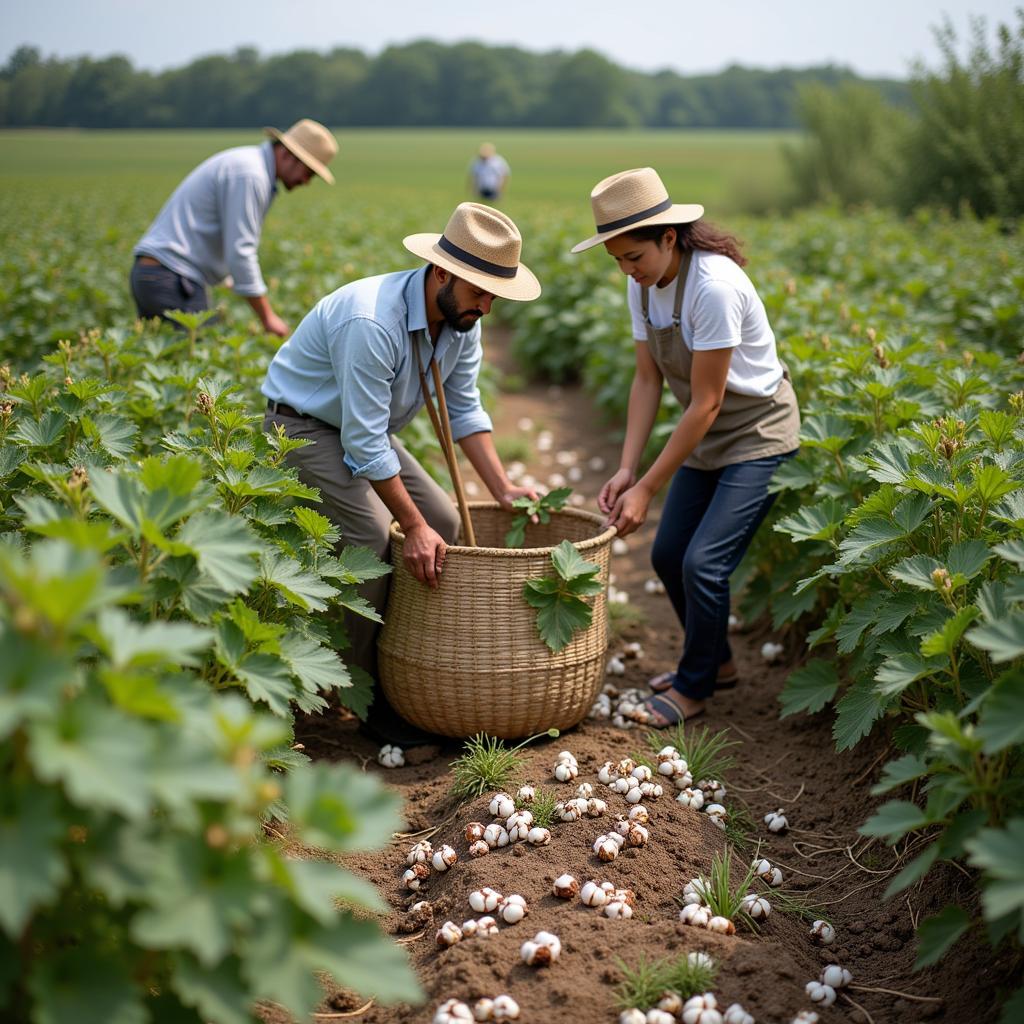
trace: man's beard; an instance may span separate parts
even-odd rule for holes
[[[454,294],[455,278],[449,277],[447,283],[438,290],[436,298],[438,307],[447,325],[454,331],[462,333],[470,330],[483,313],[480,309],[460,310]]]

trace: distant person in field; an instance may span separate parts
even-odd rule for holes
[[[495,146],[491,143],[486,142],[480,145],[478,155],[471,164],[469,171],[471,186],[476,196],[485,201],[494,202],[501,198],[510,175],[510,168],[504,158],[497,153]]]
[[[263,222],[280,184],[288,191],[307,184],[315,174],[332,186],[335,180],[327,167],[338,151],[334,136],[317,121],[302,119],[284,133],[272,128],[264,129],[271,139],[260,145],[236,147],[215,154],[199,165],[181,182],[133,250],[135,258],[130,277],[131,289],[140,317],[163,317],[165,310],[201,311],[210,308],[207,286],[225,282],[249,303],[267,332],[284,338],[290,329],[272,308],[257,256]]]
[[[351,282],[320,300],[273,357],[261,390],[268,400],[263,429],[283,428],[288,436],[314,442],[287,455],[303,483],[319,489],[323,503],[316,507],[338,527],[343,544],[370,547],[381,559],[388,559],[390,523],[395,519],[405,535],[403,554],[406,567],[424,584],[436,588],[444,568],[446,546],[454,542],[461,522],[452,501],[395,437],[424,405],[423,386],[435,394],[430,364],[437,361],[451,423],[451,433],[495,499],[509,510],[515,497],[537,496],[531,488],[512,486],[492,441],[492,422],[482,407],[477,381],[482,359],[480,319],[489,312],[495,298],[523,301],[535,299],[542,289],[531,271],[520,262],[521,236],[515,224],[501,212],[479,203],[462,203],[454,210],[443,233],[414,234],[404,238],[405,249],[427,261],[427,266]],[[397,716],[378,687],[364,729],[380,742],[415,743],[429,736]],[[351,647],[345,659],[377,678],[376,624],[352,613],[345,618]],[[363,585],[359,592],[380,612],[384,612],[389,586],[388,575]]]
[[[797,452],[800,421],[797,400],[761,300],[742,267],[746,262],[736,239],[704,222],[702,205],[673,204],[658,174],[650,167],[618,173],[598,183],[590,195],[597,233],[572,248],[575,253],[601,244],[628,278],[627,299],[632,319],[636,366],[629,397],[627,428],[618,471],[603,485],[597,504],[623,537],[643,525],[652,499],[671,479],[652,550],[652,561],[684,630],[684,646],[676,669],[653,678],[649,685],[655,693],[645,704],[652,725],[662,728],[703,714],[707,698],[739,682],[727,635],[730,606],[729,579],[774,500],[767,487],[779,464]],[[682,405],[682,417],[650,468],[638,478],[640,462],[658,411],[665,382]]]

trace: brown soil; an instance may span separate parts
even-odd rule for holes
[[[371,1005],[356,1017],[344,1016],[366,1002],[344,991],[330,994],[320,1019],[355,1019],[370,1024],[430,1021],[437,1006],[450,996],[468,1001],[507,992],[521,1004],[523,1020],[559,1024],[616,1021],[617,958],[630,963],[704,949],[720,964],[714,989],[722,1008],[737,1000],[760,1022],[786,1023],[801,1009],[813,1008],[803,989],[825,963],[838,962],[854,973],[854,986],[820,1020],[896,1024],[935,1020],[956,1024],[985,1018],[1020,979],[1020,964],[1007,955],[995,955],[980,936],[965,937],[940,967],[913,974],[915,923],[954,900],[974,911],[973,882],[961,870],[945,865],[898,899],[883,904],[882,892],[912,851],[866,840],[855,831],[879,801],[869,791],[888,752],[885,740],[877,737],[842,755],[833,750],[830,713],[779,720],[777,697],[790,668],[766,666],[759,652],[764,637],[738,634],[733,643],[742,682],[713,699],[703,722],[739,740],[726,803],[749,811],[762,854],[785,871],[785,890],[802,895],[835,923],[838,939],[827,949],[811,944],[808,921],[776,908],[758,935],[742,930],[731,938],[677,925],[677,898],[686,880],[709,869],[712,853],[725,847],[725,837],[701,814],[679,806],[669,785],[660,801],[649,802],[651,842],[605,865],[590,852],[594,837],[611,826],[610,817],[554,825],[550,847],[516,845],[470,860],[463,832],[467,821],[490,821],[484,797],[456,809],[449,799],[448,763],[459,752],[456,745],[415,758],[419,762],[391,772],[376,767],[376,746],[356,734],[355,721],[319,718],[300,723],[299,738],[315,758],[357,760],[405,797],[408,833],[440,826],[431,841],[453,845],[461,858],[447,874],[432,874],[425,891],[411,896],[399,886],[409,837],[377,852],[349,858],[346,865],[373,881],[393,909],[382,925],[405,944],[428,998],[421,1007]],[[619,449],[580,391],[537,386],[499,399],[495,436],[510,436],[523,416],[555,434],[553,450],[528,458],[528,470],[542,482],[555,470],[554,452],[574,449],[582,463],[599,454],[614,469]],[[588,721],[558,739],[527,747],[522,778],[570,797],[579,782],[590,781],[613,815],[627,810],[624,800],[596,782],[599,765],[645,748],[643,734]],[[644,594],[654,521],[629,540],[629,552],[612,563],[617,582],[644,617],[612,645],[637,638],[646,652],[616,684],[637,685],[676,663],[681,633],[665,597]],[[491,939],[469,938],[446,950],[435,946],[434,931],[448,918],[460,924],[473,916],[466,896],[481,885],[526,897],[530,915]],[[634,918],[612,922],[593,909],[553,898],[550,882],[563,872],[629,887],[637,893]],[[555,932],[563,942],[561,960],[537,971],[522,964],[518,947],[541,929]],[[580,761],[580,779],[561,785],[550,776],[556,752],[569,748]],[[760,822],[764,813],[784,806],[791,828],[781,836],[771,835]],[[608,473],[586,470],[577,486],[591,506]],[[406,917],[406,907],[420,898],[430,901],[433,921],[420,928]],[[491,332],[491,360],[508,366],[507,339]],[[264,1018],[275,1023],[286,1018],[266,1010]]]

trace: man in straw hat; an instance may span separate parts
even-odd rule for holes
[[[506,160],[498,153],[493,143],[485,142],[480,145],[477,156],[470,165],[469,176],[472,189],[479,198],[490,201],[496,201],[501,197],[510,174],[510,169]]]
[[[424,405],[421,375],[433,393],[432,359],[439,369],[453,436],[494,498],[507,508],[517,496],[537,497],[532,489],[512,486],[493,444],[491,420],[482,408],[477,382],[482,356],[480,322],[496,298],[524,301],[535,299],[542,289],[531,271],[520,262],[521,235],[505,214],[478,203],[462,203],[451,216],[443,233],[420,233],[404,238],[405,249],[427,261],[427,266],[351,282],[320,300],[273,358],[261,391],[269,401],[263,427],[314,443],[288,454],[303,483],[320,489],[323,513],[338,527],[343,544],[370,547],[381,559],[387,559],[390,522],[396,519],[405,536],[402,555],[409,570],[424,584],[436,588],[443,572],[446,546],[456,539],[460,521],[451,500],[395,437]],[[366,726],[379,740],[407,744],[425,736],[396,715],[378,688]],[[365,617],[347,615],[350,648],[346,660],[376,677],[376,625]],[[390,580],[385,576],[362,585],[361,593],[378,612],[384,611]]]
[[[334,179],[327,166],[338,151],[334,136],[317,121],[302,119],[283,133],[273,128],[264,129],[271,140],[260,145],[236,147],[214,154],[188,174],[171,196],[135,247],[130,283],[140,317],[162,317],[166,310],[202,311],[210,307],[207,286],[229,279],[233,290],[248,301],[267,332],[284,337],[290,329],[271,307],[257,257],[262,225],[280,182],[288,192],[309,182],[314,174],[333,185]]]

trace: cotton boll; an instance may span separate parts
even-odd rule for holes
[[[515,812],[515,803],[511,796],[505,793],[499,793],[494,796],[490,802],[489,807],[489,812],[493,817],[500,818],[506,818]]]
[[[431,843],[427,839],[416,843],[407,854],[406,861],[407,865],[412,866],[416,864],[424,864],[428,862],[432,856],[433,850]]]
[[[599,456],[593,456],[588,461],[588,468],[592,471],[596,473],[602,472],[605,468],[606,464],[605,460]]]
[[[767,813],[763,819],[769,830],[774,833],[779,833],[788,829],[788,819],[785,817],[783,808],[780,808],[775,811]]]
[[[420,863],[416,863],[402,874],[402,883],[405,888],[411,891],[418,891],[429,876],[430,870],[427,865]]]
[[[621,538],[615,538],[612,543],[612,554],[621,556],[629,553],[629,547],[625,540]]]
[[[658,1008],[649,1009],[645,1019],[647,1024],[675,1024],[675,1016]]]
[[[723,1024],[723,1018],[717,1007],[717,1002],[713,994],[709,992],[691,998],[683,1005],[682,1016],[683,1024]]]
[[[563,488],[566,484],[566,479],[564,475],[556,472],[550,475],[547,482],[549,488],[554,489]]]
[[[741,907],[752,919],[757,920],[767,919],[771,912],[771,906],[768,900],[762,896],[751,894],[743,900]]]
[[[608,661],[606,667],[606,674],[611,675],[620,676],[625,674],[625,666],[623,661],[617,656],[612,656]]]
[[[581,889],[580,884],[571,874],[564,874],[557,877],[554,881],[552,890],[554,895],[559,898],[568,900],[573,898],[580,893]]]
[[[377,760],[383,767],[391,769],[404,766],[405,762],[403,749],[397,745],[387,744],[380,748],[377,755]]]
[[[550,830],[544,827],[532,827],[529,831],[526,838],[529,843],[536,846],[549,845],[551,841],[551,834]]]
[[[831,945],[835,940],[836,935],[835,930],[832,925],[823,920],[815,920],[811,928],[810,933],[812,940],[822,945]]]
[[[581,507],[586,504],[586,500],[584,496],[578,492],[570,495],[569,498],[569,504],[573,507]]]
[[[618,1019],[620,1024],[646,1024],[646,1016],[644,1012],[637,1008],[632,1008],[621,1012]]]
[[[493,1018],[495,1021],[512,1020],[517,1020],[520,1016],[520,1008],[518,1003],[510,996],[506,994],[502,994],[495,997],[493,1004]]]
[[[652,595],[665,594],[665,589],[664,584],[659,578],[652,578],[645,581],[644,586],[645,593]]]
[[[469,847],[469,853],[472,858],[478,858],[489,853],[491,848],[485,840],[482,838],[471,843]]]
[[[746,1012],[742,1005],[738,1003],[733,1003],[727,1009],[723,1017],[723,1024],[755,1024],[754,1016]]]
[[[473,1007],[473,1017],[476,1022],[487,1022],[494,1019],[494,1000],[488,997],[484,997],[476,1001]]]
[[[454,999],[449,999],[438,1008],[433,1019],[433,1024],[462,1024],[462,1022],[472,1022],[474,1018],[473,1013],[467,1004]]]
[[[461,929],[451,921],[446,921],[438,930],[435,937],[437,945],[443,947],[447,947],[453,945],[458,942],[464,937]]]
[[[591,880],[585,883],[580,891],[580,897],[582,902],[586,905],[592,907],[603,907],[608,901],[608,893],[596,882]]]
[[[765,661],[771,663],[776,661],[780,658],[784,651],[783,645],[768,641],[763,644],[761,650],[761,654]]]
[[[731,935],[735,933],[735,926],[732,921],[725,917],[716,915],[710,918],[706,927],[710,931],[726,935]]]
[[[566,476],[569,483],[577,484],[583,479],[583,470],[577,465],[569,466],[566,472]]]
[[[676,797],[676,801],[693,810],[700,811],[704,805],[704,794],[698,789],[692,789],[688,788],[681,791]]]
[[[682,924],[700,928],[707,928],[712,916],[709,909],[701,905],[690,904],[683,907],[679,914],[679,920]]]
[[[447,871],[458,860],[458,856],[455,850],[451,846],[445,845],[434,852],[431,861],[432,866],[436,871],[441,872]]]
[[[694,951],[687,954],[687,960],[690,966],[699,967],[710,969],[714,967],[714,960],[709,954],[703,951]]]
[[[823,984],[817,981],[811,981],[805,986],[805,990],[811,1001],[823,1007],[829,1007],[836,1001],[837,995],[836,991],[831,986]]]
[[[819,979],[822,984],[837,990],[849,985],[853,977],[850,971],[838,965],[833,964],[825,967],[822,971]]]
[[[528,417],[521,417],[517,422],[517,429],[522,432],[529,432],[533,430],[534,424],[533,420]]]
[[[522,785],[517,792],[517,799],[521,802],[526,803],[530,803],[534,801],[536,794],[535,787],[531,785]]]

